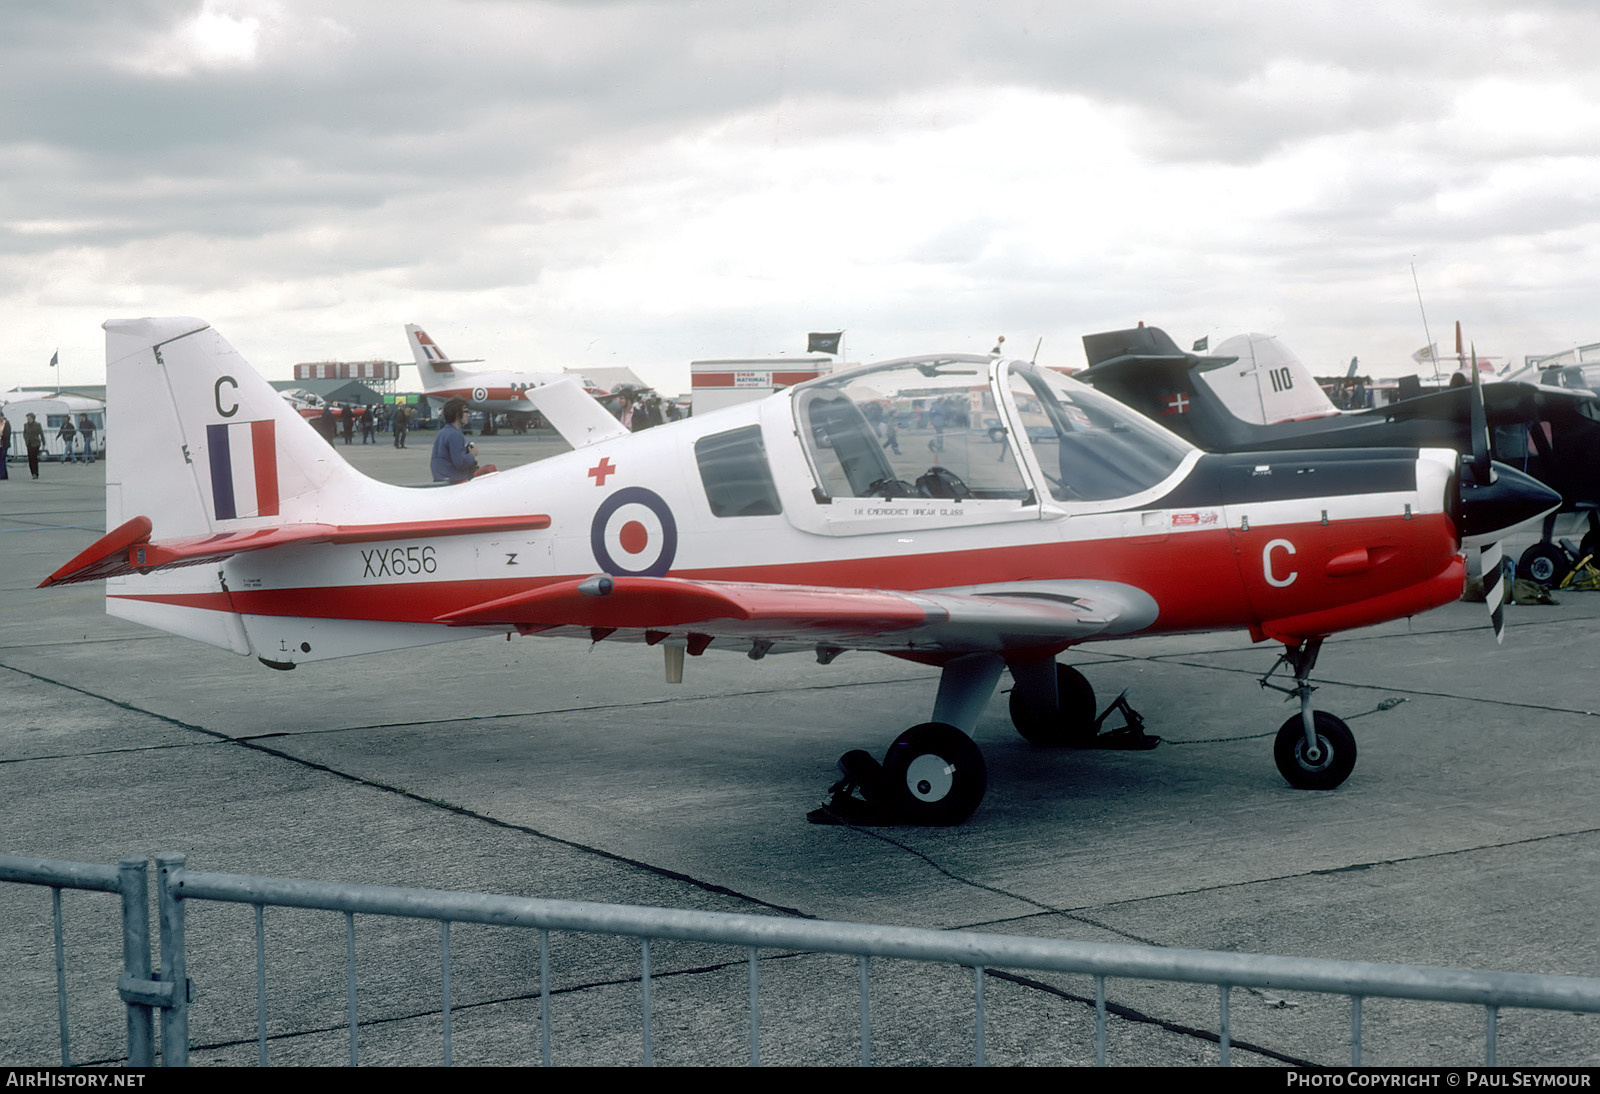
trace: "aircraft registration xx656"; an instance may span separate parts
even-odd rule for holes
[[[988,784],[983,756],[968,735],[1005,670],[1012,674],[1011,717],[1023,736],[1041,745],[1085,744],[1098,730],[1093,690],[1056,656],[1085,640],[1234,628],[1283,645],[1301,708],[1277,734],[1277,767],[1295,787],[1326,789],[1342,784],[1356,761],[1355,739],[1341,720],[1312,708],[1309,676],[1325,636],[1409,615],[1455,600],[1463,584],[1458,454],[1443,448],[1206,454],[1111,399],[1036,364],[998,357],[932,356],[875,364],[802,384],[767,399],[628,435],[572,381],[540,388],[542,407],[576,450],[459,485],[427,489],[375,483],[352,468],[202,320],[166,318],[107,322],[108,404],[119,428],[119,453],[107,476],[107,534],[44,583],[105,579],[109,613],[256,658],[271,667],[509,632],[664,646],[669,679],[712,646],[751,656],[804,649],[825,665],[845,650],[875,650],[942,668],[931,719],[896,737],[880,765],[859,753],[842,767],[878,821],[959,824],[978,807]]]

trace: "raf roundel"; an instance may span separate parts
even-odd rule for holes
[[[487,390],[483,387],[479,386],[474,388],[472,392],[472,397],[474,401],[481,402],[486,401],[488,396]]]
[[[611,494],[597,509],[591,527],[591,545],[594,556],[602,571],[615,576],[664,576],[670,569],[675,558],[677,539],[676,523],[666,502],[654,492],[640,487],[628,487]]]

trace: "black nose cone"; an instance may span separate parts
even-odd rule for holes
[[[1461,530],[1463,540],[1496,538],[1558,507],[1562,499],[1557,491],[1529,475],[1502,463],[1493,463],[1492,482],[1476,483],[1470,461],[1463,461],[1461,478],[1462,511]]]

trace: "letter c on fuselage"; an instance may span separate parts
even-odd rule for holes
[[[1280,588],[1290,586],[1296,579],[1299,572],[1290,570],[1286,577],[1280,578],[1274,576],[1272,557],[1272,553],[1276,548],[1281,548],[1289,555],[1295,554],[1295,547],[1288,539],[1273,539],[1265,545],[1262,555],[1264,577],[1268,584],[1274,587]]]
[[[236,390],[238,386],[237,380],[230,376],[224,375],[219,377],[214,386],[214,400],[217,411],[222,417],[231,417],[238,412],[239,407],[236,401],[228,408],[224,410],[222,391],[222,387],[225,383],[232,386]]]

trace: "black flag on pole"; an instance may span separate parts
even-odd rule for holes
[[[838,355],[843,331],[838,332],[824,333],[812,332],[808,334],[807,353],[817,352]]]

